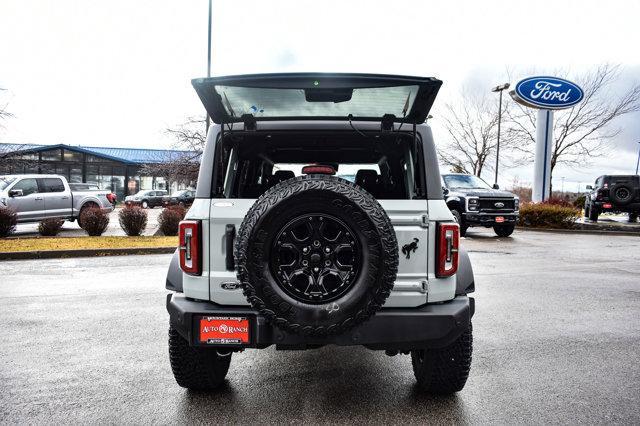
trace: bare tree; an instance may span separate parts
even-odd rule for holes
[[[449,166],[453,172],[467,173],[481,176],[483,170],[493,169],[490,159],[494,159],[497,146],[498,112],[498,100],[486,93],[477,94],[465,89],[461,94],[459,102],[455,104],[447,104],[443,118],[445,128],[449,136],[448,141],[439,150],[439,155],[442,163]],[[504,125],[505,111],[511,107],[511,101],[507,98],[503,103],[503,119],[500,145],[501,151],[501,164],[513,165],[518,161],[512,157],[513,140]]]
[[[171,154],[160,162],[145,164],[141,169],[141,174],[146,175],[163,177],[170,182],[175,182],[187,184],[197,181],[199,169],[199,161],[206,142],[206,135],[204,131],[205,125],[205,118],[195,117],[188,117],[186,121],[175,128],[170,128],[166,129],[166,133],[174,137],[175,141],[173,145],[174,149],[182,152],[176,152]]]
[[[3,121],[13,116],[7,109],[8,103],[0,103],[0,127],[4,127]],[[5,91],[7,90],[3,88],[0,88],[0,92]]]
[[[15,150],[9,145],[0,145],[0,173],[5,173],[9,172],[11,166],[17,165],[18,160],[15,155]],[[13,114],[8,111],[7,107],[9,103],[0,103],[0,128],[4,128],[4,121],[9,118],[13,117]],[[7,90],[0,87],[0,93]]]
[[[606,155],[607,142],[616,137],[622,129],[614,126],[615,120],[621,116],[640,110],[640,85],[633,86],[617,97],[610,89],[620,76],[620,67],[616,65],[604,64],[576,78],[576,82],[581,86],[584,92],[584,100],[570,109],[558,111],[554,114],[554,142],[551,160],[551,177],[557,164],[565,164],[574,166],[587,164],[591,158]],[[536,110],[518,104],[506,112],[511,126],[508,131],[511,137],[525,146],[532,147],[535,143]]]

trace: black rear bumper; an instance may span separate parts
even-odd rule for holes
[[[640,212],[640,202],[634,202],[624,205],[619,205],[614,203],[610,201],[593,201],[592,203],[600,213],[609,212],[625,212],[636,213]],[[605,205],[609,205],[611,207],[605,207]]]
[[[518,219],[518,213],[513,212],[509,213],[498,213],[476,212],[467,212],[463,214],[465,223],[469,225],[476,225],[487,226],[487,227],[495,225],[508,225],[510,224],[515,225]],[[498,223],[496,222],[496,217],[502,217],[505,221]]]
[[[172,326],[194,346],[198,345],[198,318],[202,316],[241,316],[250,318],[250,343],[242,347],[264,348],[274,344],[280,349],[303,349],[333,344],[342,346],[361,345],[374,349],[397,350],[409,350],[418,348],[447,346],[469,327],[475,308],[474,299],[466,296],[459,296],[452,300],[439,304],[433,304],[415,308],[386,308],[377,313],[367,321],[340,335],[330,336],[312,337],[289,333],[271,325],[252,308],[240,306],[224,306],[209,302],[189,300],[181,294],[167,294],[167,308]],[[227,348],[240,348],[231,346],[223,346]]]

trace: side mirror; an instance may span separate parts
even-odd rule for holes
[[[444,196],[448,195],[449,191],[449,189],[445,187],[442,187],[443,195],[446,195]]]
[[[497,190],[500,189],[499,185],[496,183],[494,183],[492,187],[492,188]]]
[[[23,190],[21,189],[13,189],[15,190],[10,190],[8,194],[10,198],[11,197],[22,197],[23,195]]]
[[[586,188],[588,190],[593,190],[593,186],[591,185],[587,185]]]

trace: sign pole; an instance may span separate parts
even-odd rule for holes
[[[551,160],[553,147],[553,111],[546,109],[540,109],[537,111],[536,132],[536,146],[534,168],[534,177],[532,193],[532,202],[538,202],[544,201],[550,197]]]
[[[500,135],[501,125],[502,103],[502,97],[503,91],[501,90],[499,94],[499,114],[498,119],[497,136],[496,159],[495,174],[494,185],[497,185],[498,181],[499,158],[500,148]]]
[[[536,144],[534,168],[534,179],[532,191],[532,201],[537,203],[547,200],[551,195],[551,160],[554,147],[553,132],[553,111],[569,108],[574,106],[583,100],[584,94],[583,90],[576,84],[564,79],[548,76],[527,77],[517,83],[515,90],[509,93],[515,101],[527,107],[538,109],[536,124]]]

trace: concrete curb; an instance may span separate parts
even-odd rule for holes
[[[54,250],[22,252],[0,252],[0,260],[16,260],[39,259],[70,258],[81,257],[96,257],[122,255],[136,255],[159,254],[174,253],[177,247],[140,247],[138,248],[116,248],[94,249],[64,250]]]
[[[635,232],[631,231],[606,230],[590,229],[564,229],[542,228],[537,228],[523,227],[517,226],[516,229],[522,231],[545,232],[559,233],[576,234],[608,235],[631,236],[640,236],[640,230]]]

